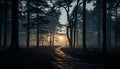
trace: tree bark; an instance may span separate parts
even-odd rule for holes
[[[8,21],[7,23],[8,17],[8,2],[9,1],[5,0],[5,13],[4,20],[5,18],[4,23],[4,42],[3,40],[4,43],[3,44],[4,48],[7,47],[7,25]]]
[[[77,32],[76,34],[76,29],[77,25],[76,27],[77,23],[77,16],[78,12],[79,2],[81,0],[77,0],[77,5],[76,5],[74,10],[76,11],[72,13],[74,13],[74,15],[73,15],[75,19],[74,20],[74,42],[73,44],[74,48],[77,42],[76,39],[77,34],[76,36]]]
[[[116,12],[116,16],[115,29],[115,46],[117,49],[117,27],[118,23],[117,25],[118,19],[117,12],[118,14],[117,9],[117,3],[116,1],[115,14]]]
[[[3,21],[3,11],[0,11],[1,18],[0,19],[0,33],[1,31],[0,36],[0,47],[2,47],[2,27],[3,23],[2,25]],[[0,0],[0,7],[3,7],[3,5]],[[1,10],[3,10],[3,8],[0,9]]]
[[[30,16],[29,11],[29,0],[27,2],[27,9],[28,7],[27,14],[27,48],[29,48],[29,41],[30,39],[29,40],[30,36],[30,27],[29,18],[30,20],[29,14]]]
[[[37,4],[37,47],[39,47],[39,22],[38,18],[39,16],[38,15],[39,13],[38,8],[39,10],[38,6],[38,2]]]
[[[69,47],[72,47],[72,38],[71,40],[72,34],[70,26],[71,26],[69,11],[70,10],[68,5],[67,9],[68,7],[68,11],[65,7],[66,14],[67,12],[67,16],[68,26],[66,27],[67,33],[66,31],[68,40],[69,44]]]
[[[101,24],[99,20],[98,23],[98,45],[100,48],[101,44],[101,31],[100,33],[101,29]]]
[[[108,14],[108,43],[107,43],[110,48],[111,46],[111,6],[109,2]]]
[[[107,43],[106,38],[107,40],[106,31],[106,0],[103,0],[103,19],[102,17],[103,21],[102,27],[103,35],[103,40],[102,44],[103,42],[102,47],[103,45],[102,49],[103,47],[103,53],[106,54],[107,52],[107,50],[106,41]]]
[[[18,6],[18,0],[12,0],[12,30],[11,43],[9,48],[19,48],[18,41],[18,11],[19,13]]]
[[[83,0],[83,50],[87,51],[85,50],[87,50],[86,45],[86,0]]]

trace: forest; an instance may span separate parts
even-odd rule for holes
[[[45,69],[113,69],[116,67],[120,68],[119,66],[120,64],[120,30],[119,32],[120,26],[120,0],[0,0],[0,69],[12,68],[19,69],[23,68],[36,69],[40,68]]]

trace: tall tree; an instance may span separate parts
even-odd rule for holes
[[[29,0],[27,0],[27,48],[29,48],[29,44],[30,38],[29,40],[30,36],[30,25],[29,21],[30,19],[29,6]]]
[[[1,6],[0,11],[1,9],[0,14],[1,15],[0,22],[0,33],[1,31],[0,36],[0,47],[2,47],[2,31],[3,19],[3,4],[1,0],[0,3],[0,8]]]
[[[5,0],[5,11],[4,15],[5,13],[4,20],[5,18],[4,23],[4,42],[3,40],[4,44],[3,42],[4,49],[7,45],[7,26],[8,14],[8,0]]]
[[[36,4],[37,8],[37,47],[39,47],[39,19],[38,21],[39,16],[39,12],[38,8],[39,10],[38,6],[39,8],[38,2],[37,0],[37,6]]]
[[[80,0],[77,0],[77,3],[75,7],[73,13],[74,11],[73,17],[74,17],[73,21],[74,19],[73,24],[74,22],[73,28],[74,26],[74,34],[72,35],[74,35],[73,39],[74,37],[73,41],[74,40],[73,44],[74,48],[77,42],[76,41],[76,32],[77,30],[76,29],[77,25],[76,27],[77,23],[77,17],[79,5],[83,4],[78,2],[80,2]]]
[[[101,7],[102,2],[99,0],[96,1],[96,6],[94,10],[93,9],[93,14],[95,17],[96,19],[97,17],[97,24],[98,30],[97,28],[98,32],[98,47],[102,46],[101,45],[101,29],[102,17],[101,12],[102,14],[102,8],[101,10],[102,6]]]
[[[86,45],[86,0],[83,0],[83,50],[87,50]]]
[[[115,13],[116,20],[115,25],[115,47],[117,47],[117,42],[118,44],[117,40],[118,42],[118,36],[117,38],[118,34],[117,36],[118,32],[117,30],[118,20],[118,10],[117,12],[118,8],[118,3],[119,5],[118,0],[115,0],[116,5],[115,6],[115,11],[116,15]]]
[[[43,25],[47,24],[48,21],[47,20],[46,15],[47,11],[45,9],[49,7],[49,6],[46,0],[34,0],[36,1],[31,1],[32,3],[31,7],[30,5],[31,9],[31,13],[36,15],[35,16],[33,19],[31,16],[31,22],[33,23],[31,23],[34,27],[35,30],[36,28],[36,45],[38,48],[39,44],[39,38],[40,40],[39,36],[40,32],[39,34],[40,30],[39,32],[40,26],[41,25]],[[44,26],[42,26],[42,27],[43,27]]]
[[[18,11],[19,13],[18,6],[18,0],[12,0],[12,31],[11,35],[12,33],[11,39],[11,43],[9,48],[19,48],[18,41]]]
[[[103,53],[106,54],[107,53],[107,49],[106,42],[107,42],[106,39],[107,39],[106,32],[106,0],[102,0],[103,4],[102,8],[103,6],[103,22],[102,26],[103,36],[103,43],[102,41],[103,45],[102,43],[103,48],[102,46],[103,50]]]
[[[107,16],[109,17],[107,17],[108,21],[107,25],[108,24],[107,26],[108,34],[107,33],[108,37],[108,43],[107,44],[110,48],[111,46],[111,29],[112,17],[111,18],[112,13],[112,9],[114,2],[110,1],[108,1],[108,8],[107,12],[108,10],[108,15]]]

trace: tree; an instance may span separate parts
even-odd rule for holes
[[[86,0],[83,0],[83,49],[86,50],[87,50],[86,45],[86,12],[85,14],[86,10],[85,12],[86,8]]]
[[[92,20],[95,20],[93,21],[97,23],[97,28],[98,36],[97,34],[98,38],[97,36],[98,42],[98,47],[102,46],[101,45],[101,27],[102,23],[101,25],[102,21],[102,8],[101,10],[102,6],[101,7],[102,3],[100,0],[97,0],[95,4],[94,5],[95,7],[92,13],[93,17],[91,18],[95,18]]]
[[[29,40],[30,36],[30,21],[29,23],[30,18],[29,7],[29,0],[27,0],[27,48],[29,48],[29,44],[30,38]]]
[[[4,20],[5,18],[4,23],[4,42],[3,40],[4,44],[3,42],[4,49],[7,45],[7,27],[8,15],[8,0],[5,0],[5,11],[4,15],[5,13]]]
[[[116,12],[115,16],[116,20],[115,25],[115,47],[117,47],[118,39],[117,35],[118,36],[117,26],[118,24],[118,9],[119,1],[118,0],[114,0],[116,5],[115,6],[115,14]]]
[[[73,33],[74,31],[73,36],[73,41],[74,39],[73,44],[74,49],[76,45],[76,31],[77,19],[78,10],[79,6],[83,3],[82,2],[80,3],[79,4],[80,0],[77,0],[77,3],[75,7],[74,8],[72,15],[73,19],[72,17],[73,27]]]
[[[70,47],[73,48],[75,47],[75,42],[76,38],[75,40],[76,36],[75,38],[76,34],[75,32],[76,30],[77,16],[77,14],[78,10],[77,10],[79,6],[80,4],[81,6],[81,4],[80,0],[61,0],[56,2],[57,6],[61,7],[65,9],[67,15],[67,19],[68,25],[66,28],[67,33],[66,31],[67,35],[67,36],[69,44]],[[77,2],[74,7],[74,9],[72,13],[70,13],[70,8],[72,7],[71,3],[76,1]]]
[[[0,47],[2,47],[2,33],[3,35],[2,31],[3,21],[4,20],[3,15],[4,17],[3,12],[3,8],[4,6],[3,1],[0,1],[0,8],[1,6],[0,11],[1,9],[0,14],[1,15],[0,22],[0,33],[1,31],[0,36]]]
[[[107,3],[108,3],[107,12],[108,10],[107,15],[107,35],[108,39],[107,37],[108,41],[107,45],[110,47],[111,47],[111,37],[112,25],[111,27],[112,21],[112,17],[113,13],[112,15],[112,9],[114,5],[114,1],[112,0],[108,0]]]
[[[12,31],[11,35],[12,33],[11,39],[11,43],[9,48],[19,48],[18,41],[18,11],[19,13],[18,6],[18,0],[12,0]]]
[[[39,7],[38,9],[39,5],[37,0],[37,6],[36,4],[37,8],[37,45],[35,46],[39,47],[39,20],[38,22],[39,14],[39,9],[38,11]]]
[[[47,11],[45,9],[49,7],[48,2],[47,4],[46,0],[34,0],[36,1],[31,1],[32,4],[30,6],[30,11],[32,16],[33,14],[36,15],[32,18],[31,16],[31,20],[30,25],[32,28],[34,25],[34,30],[36,27],[36,46],[39,47],[39,38],[40,40],[39,35],[40,35],[39,30],[41,29],[40,26],[40,25],[44,25],[48,23],[48,21],[46,17],[46,15]]]
[[[103,48],[102,46],[103,50],[103,53],[106,54],[107,52],[107,50],[106,41],[107,43],[106,38],[107,40],[106,31],[106,0],[102,0],[103,4],[102,8],[103,6],[103,21],[102,25],[103,37],[103,43],[102,41],[103,45],[102,43]]]

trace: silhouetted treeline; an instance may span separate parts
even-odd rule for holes
[[[35,43],[38,48],[41,41],[43,44],[44,42],[42,39],[46,40],[50,46],[54,45],[54,35],[59,31],[61,27],[66,26],[66,33],[68,40],[68,46],[71,48],[79,48],[82,46],[83,49],[85,50],[89,50],[90,47],[95,47],[101,49],[105,53],[107,53],[107,49],[114,48],[119,49],[120,43],[120,38],[119,34],[120,34],[119,30],[120,22],[119,24],[120,16],[120,1],[118,0],[55,0],[57,1],[53,0],[23,0],[17,1],[19,0],[1,0],[0,3],[0,16],[1,14],[0,23],[0,47],[9,48],[7,47],[14,48],[19,48],[20,42],[19,38],[21,38],[20,33],[21,35],[21,31],[24,32],[25,32],[26,40],[26,45],[29,49],[30,45],[30,42],[33,37],[31,37],[31,35],[35,35]],[[66,10],[64,11],[66,15],[67,21],[66,25],[61,25],[59,21],[62,14],[62,10]],[[39,37],[42,35],[47,35],[47,37],[50,37],[49,43],[45,38]],[[87,8],[88,4],[89,4],[93,5],[90,7],[93,9],[89,9]],[[57,28],[60,27],[59,29]],[[46,31],[47,29],[47,33]]]

